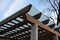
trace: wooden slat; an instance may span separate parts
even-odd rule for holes
[[[27,27],[29,28],[22,29],[16,32],[12,33],[8,35],[5,36],[12,36],[23,32],[31,30],[31,27]],[[43,31],[43,29],[39,29],[39,31]]]
[[[39,19],[41,17],[42,13],[41,12],[39,13],[32,17],[36,18],[34,19]]]
[[[22,29],[14,33],[7,35],[5,36],[11,36],[21,33],[26,31],[31,30],[30,26],[29,28]]]
[[[19,37],[19,38],[23,37],[27,35],[29,36],[31,33],[32,32],[30,32],[23,34],[15,37],[15,38]]]
[[[27,23],[28,23],[28,21],[24,21],[20,23],[15,25],[16,26],[13,26],[7,29],[4,29],[4,30],[0,32],[0,34],[7,33],[5,32],[11,31],[16,28],[18,28],[18,27],[23,25]]]
[[[56,28],[53,30],[59,31],[60,28]]]
[[[16,40],[14,38],[10,38],[4,37],[0,37],[0,40]]]
[[[49,27],[45,25],[41,22],[36,19],[28,14],[26,14],[27,20],[29,20],[29,21],[38,25],[42,28],[50,32],[59,36],[60,36],[60,33]]]
[[[42,23],[46,25],[47,23],[48,25],[49,19],[47,19],[42,22]]]
[[[27,21],[20,22],[20,23],[13,26],[4,30],[5,31],[1,31],[0,34],[3,34],[4,33],[12,30],[19,27],[20,26],[21,26],[27,23],[32,23],[30,22],[26,20]],[[41,17],[41,13],[38,14],[34,16],[33,17],[37,19],[39,19]]]
[[[44,36],[45,37],[49,36],[52,37],[53,35],[47,32],[43,32],[45,33],[37,33],[39,34],[39,38]],[[28,33],[24,34],[14,37],[15,38],[17,39],[18,38],[24,37],[24,35],[27,40],[26,35],[30,36],[31,32]],[[42,37],[42,39],[43,39],[43,38]],[[28,38],[28,40],[29,40],[29,39]]]
[[[54,28],[55,24],[51,24],[50,26],[49,24],[49,27]]]

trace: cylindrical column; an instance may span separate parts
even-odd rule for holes
[[[31,40],[38,40],[38,25],[34,24],[31,28]]]

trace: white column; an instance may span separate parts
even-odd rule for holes
[[[59,40],[58,35],[54,35],[54,40]]]
[[[38,25],[34,24],[31,28],[31,40],[38,40]]]

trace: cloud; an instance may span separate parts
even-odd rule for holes
[[[15,12],[16,12],[17,9],[16,8],[18,5],[24,2],[24,0],[15,0],[15,2],[10,6],[9,10],[6,10],[8,11],[4,14],[3,18],[5,18],[11,15]]]

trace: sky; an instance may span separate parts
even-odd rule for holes
[[[39,11],[48,16],[50,16],[49,11],[45,11],[45,9],[49,6],[50,6],[47,2],[45,2],[45,0],[42,0],[42,1],[39,0],[0,0],[0,21],[2,21],[2,20],[15,13],[16,12],[29,4],[32,4],[34,7],[37,8]],[[52,17],[54,17],[54,15],[53,14],[51,14]],[[42,2],[42,1],[44,1]],[[45,11],[45,12],[44,12]]]

